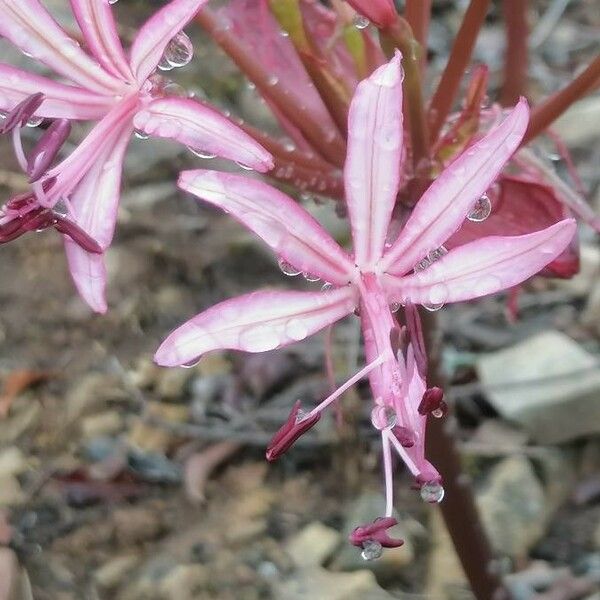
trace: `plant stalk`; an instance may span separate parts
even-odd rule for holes
[[[503,9],[505,24],[506,44],[504,80],[500,97],[500,103],[504,106],[514,105],[525,92],[528,68],[528,37],[529,29],[527,20],[528,0],[504,0]]]

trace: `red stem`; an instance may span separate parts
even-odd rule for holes
[[[431,102],[429,109],[430,141],[435,142],[444,123],[453,105],[464,73],[470,63],[472,52],[480,30],[483,24],[490,4],[490,0],[471,0],[460,28],[457,34],[445,69]]]
[[[254,59],[253,54],[230,30],[224,28],[217,17],[207,8],[198,13],[196,20],[211,36],[220,47],[225,51],[241,70],[256,86],[262,95],[270,99],[289,120],[299,128],[310,143],[333,165],[340,167],[344,164],[346,149],[344,140],[340,134],[334,131],[332,135],[324,135],[320,124],[301,103],[280,84],[272,85],[270,74]]]
[[[411,27],[415,38],[421,46],[421,52],[420,61],[421,72],[424,72],[427,64],[427,43],[430,21],[432,0],[406,0],[405,13],[405,18]]]
[[[574,103],[592,90],[600,84],[600,55],[593,60],[583,72],[564,88],[549,97],[533,109],[531,115],[528,129],[526,133],[522,144],[526,144],[546,129],[557,119]]]
[[[503,10],[505,22],[506,44],[504,79],[500,100],[501,105],[507,106],[515,104],[524,93],[527,79],[528,63],[528,37],[529,29],[527,21],[527,14],[528,4],[527,0],[503,0]]]

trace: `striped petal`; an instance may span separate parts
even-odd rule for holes
[[[155,13],[140,29],[131,48],[130,65],[134,75],[138,82],[143,82],[155,71],[169,43],[188,23],[208,0],[172,0],[169,4]]]
[[[402,96],[402,78],[401,55],[397,52],[392,60],[378,69],[358,86],[350,107],[348,150],[344,172],[346,195],[353,236],[356,262],[361,267],[371,266],[381,258],[389,223],[400,181],[400,168],[403,157]]]
[[[487,237],[456,248],[424,270],[405,277],[384,276],[385,287],[390,300],[404,303],[427,304],[441,304],[473,299],[512,287],[534,275],[563,252],[575,234],[577,225],[573,219],[566,219],[552,226],[537,232],[521,236],[503,237]]]
[[[132,131],[129,127],[121,131],[119,139],[100,156],[92,168],[82,180],[70,198],[74,210],[76,223],[105,249],[110,245],[114,232],[120,195],[121,177],[124,156]],[[106,282],[106,271],[103,255],[88,252],[68,237],[65,237],[65,246],[70,273],[79,293],[86,303],[96,312],[105,313],[107,309],[105,294]]]
[[[0,0],[0,33],[28,55],[41,62],[73,82],[92,91],[107,94],[119,93],[123,88],[123,82],[104,70],[79,47],[78,43],[63,30],[38,0]]]
[[[300,206],[289,197],[268,184],[242,176],[217,172],[197,170],[182,173],[179,180],[179,187],[220,208],[230,214],[259,236],[274,250],[277,255],[300,271],[315,275],[326,281],[340,285],[346,284],[351,278],[355,266],[350,258],[320,224]]]
[[[89,50],[104,69],[116,77],[131,81],[132,74],[118,34],[112,11],[108,0],[70,0],[73,13],[83,34]]]
[[[155,361],[162,366],[180,366],[195,362],[206,352],[219,349],[233,349],[248,352],[261,352],[278,348],[300,341],[349,314],[354,310],[356,303],[355,290],[351,285],[331,291],[316,292],[258,291],[217,304],[192,319],[173,332],[163,343],[155,354]]]
[[[136,114],[134,121],[135,128],[155,137],[173,139],[197,151],[233,160],[263,173],[273,167],[272,156],[250,136],[214,109],[190,99],[169,97],[152,101]]]
[[[84,89],[56,82],[39,75],[36,75],[12,66],[0,63],[0,110],[8,112],[27,97],[39,92],[44,94],[44,101],[35,114],[47,118],[59,118],[93,120],[102,118],[114,104],[113,98],[88,91]]]
[[[382,270],[395,275],[402,275],[408,272],[431,251],[440,247],[461,225],[476,201],[485,193],[520,144],[528,123],[529,113],[527,103],[523,98],[508,117],[481,140],[469,148],[450,165],[431,185],[419,201],[396,241],[386,253],[380,264]]]

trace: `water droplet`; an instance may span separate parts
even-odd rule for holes
[[[284,274],[288,276],[295,276],[300,275],[302,271],[297,269],[292,265],[283,259],[279,259],[278,263],[279,267]]]
[[[485,220],[490,215],[492,208],[490,197],[486,194],[483,194],[475,203],[472,208],[467,217],[468,220],[474,222],[481,222]]]
[[[396,411],[390,405],[386,405],[382,406],[376,406],[371,413],[371,421],[374,427],[379,430],[389,429],[393,427],[397,424],[397,418]]]
[[[320,277],[316,275],[312,274],[308,272],[303,272],[302,274],[305,280],[309,282],[315,282],[320,280]]]
[[[247,81],[246,84],[246,88],[249,90],[254,90],[256,89],[256,85],[251,81]]]
[[[440,247],[429,252],[427,256],[417,263],[414,268],[415,273],[422,271],[428,268],[435,262],[447,254],[447,250],[444,246],[440,246]]]
[[[193,45],[188,36],[182,30],[169,42],[158,66],[159,69],[165,71],[185,66],[192,60],[194,52]]]
[[[135,137],[141,140],[147,140],[150,136],[145,131],[136,129],[134,132]]]
[[[195,359],[187,363],[182,364],[181,367],[186,369],[190,369],[193,368],[199,364],[200,360],[199,358],[197,359]]]
[[[279,78],[275,75],[271,75],[268,79],[267,81],[268,85],[273,86],[274,86],[279,82]]]
[[[111,5],[113,5],[117,3],[119,1],[117,0],[108,0],[108,3]]]
[[[275,349],[281,344],[278,331],[273,326],[261,325],[249,327],[240,333],[239,340],[240,349],[247,352],[262,352]]]
[[[214,159],[217,155],[208,151],[202,150],[198,150],[188,146],[188,150],[193,154],[198,157],[204,159]]]
[[[420,492],[421,497],[425,502],[432,503],[439,503],[443,500],[445,492],[443,486],[439,483],[435,481],[431,481],[426,483],[422,485]]]
[[[326,282],[322,285],[321,290],[323,292],[327,292],[333,290],[334,287],[332,283],[328,282]]]
[[[63,217],[67,217],[69,214],[69,210],[67,204],[64,199],[63,200],[62,198],[57,201],[52,210],[57,215]]]
[[[366,561],[370,561],[379,559],[382,555],[383,551],[382,545],[378,542],[374,540],[368,540],[365,542],[363,542],[361,555],[362,559]]]
[[[32,128],[36,128],[37,127],[43,122],[44,118],[40,116],[34,115],[29,118],[29,119],[26,123],[26,127]]]
[[[432,410],[430,414],[435,418],[441,418],[444,416],[444,412],[441,408],[437,408],[433,410]]]
[[[392,302],[389,306],[390,311],[393,313],[395,313],[400,309],[401,305],[399,302]]]
[[[353,22],[355,27],[360,30],[367,28],[369,26],[370,22],[367,18],[361,15],[357,14],[354,18]]]
[[[300,341],[306,338],[308,334],[308,330],[305,324],[302,320],[298,319],[292,319],[286,324],[285,328],[285,332],[288,337],[296,341]]]
[[[296,148],[295,143],[290,140],[286,140],[283,145],[284,145],[284,150],[287,152],[293,152]]]
[[[238,161],[235,161],[238,166],[244,170],[248,171],[252,171],[255,170],[251,167],[245,164]]]

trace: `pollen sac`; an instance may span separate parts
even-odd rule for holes
[[[294,405],[287,420],[274,436],[268,446],[266,452],[266,457],[269,462],[273,462],[291,447],[297,440],[302,435],[316,424],[320,418],[320,413],[316,413],[311,416],[304,416],[300,410],[301,403],[298,400]]]
[[[4,120],[0,125],[0,134],[6,134],[19,127],[24,127],[32,118],[35,112],[41,105],[45,98],[44,94],[40,93],[36,93],[26,98],[14,107],[6,116]]]
[[[386,530],[398,524],[398,521],[392,517],[379,517],[371,523],[365,524],[355,528],[349,537],[349,541],[353,545],[361,548],[369,553],[370,558],[363,556],[366,560],[372,560],[381,556],[381,551],[378,556],[371,556],[375,547],[370,544],[377,544],[379,548],[393,548],[402,546],[405,542],[401,539],[392,538]]]
[[[439,419],[447,414],[448,407],[444,399],[444,393],[442,389],[438,387],[433,387],[427,389],[424,393],[418,408],[419,414],[424,415],[430,414]]]

